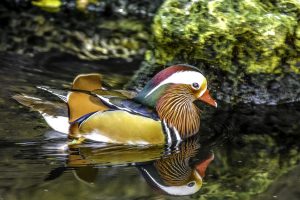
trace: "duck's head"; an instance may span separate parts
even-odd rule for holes
[[[194,101],[199,100],[204,102],[212,106],[217,107],[216,101],[211,97],[207,88],[207,81],[206,79],[197,68],[189,65],[178,64],[169,67],[161,71],[152,78],[141,91],[137,96],[136,100],[150,107],[155,108],[161,119],[166,121],[168,125],[176,128],[182,137],[186,137],[194,134],[199,131],[200,123],[200,113],[198,108],[194,105]]]
[[[187,99],[192,102],[196,100],[200,100],[213,106],[217,107],[216,101],[212,99],[207,88],[207,81],[205,77],[201,73],[198,69],[192,66],[183,64],[177,64],[169,67],[163,70],[158,73],[149,81],[136,98],[140,101],[147,105],[151,107],[155,107],[159,101],[161,97],[168,93],[173,93],[180,99],[183,95]]]

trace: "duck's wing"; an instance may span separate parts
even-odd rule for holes
[[[157,120],[159,118],[156,112],[152,109],[132,100],[132,98],[136,96],[136,93],[132,91],[120,90],[107,90],[101,86],[100,75],[94,74],[88,74],[84,75],[80,75],[74,80],[73,84],[72,91],[68,97],[68,103],[70,111],[70,122],[76,121],[78,119],[82,116],[87,116],[91,113],[99,111],[114,110],[123,110],[131,113],[140,115],[151,118]]]
[[[114,96],[101,94],[97,93],[92,93],[94,94],[108,107],[112,110],[121,110],[126,111],[132,114],[140,115],[146,117],[151,118],[155,120],[159,120],[159,118],[155,110],[154,110],[150,108],[131,99],[125,98],[127,97],[118,96]]]

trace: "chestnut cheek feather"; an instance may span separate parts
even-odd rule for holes
[[[166,120],[169,126],[173,126],[177,129],[179,133],[182,138],[186,138],[198,132],[200,125],[200,110],[192,103],[195,99],[194,95],[189,86],[180,86],[174,86],[168,89],[163,96],[159,99],[157,104],[156,109],[160,118]]]

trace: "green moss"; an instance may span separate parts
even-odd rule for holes
[[[300,74],[300,58],[295,58],[297,59],[291,59],[286,62],[290,65],[290,69],[292,72]]]
[[[248,64],[247,69],[246,69],[248,73],[262,73],[260,72],[269,73],[280,73],[283,71],[279,68],[276,67],[280,64],[280,57],[274,56],[270,57],[269,58],[269,59],[259,61],[255,61],[249,60],[247,64]]]
[[[288,63],[285,62],[286,58],[292,60],[298,58],[300,54],[298,17],[300,13],[300,2],[295,0],[286,1],[282,0],[261,2],[256,0],[240,1],[223,0],[213,1],[204,0],[200,1],[176,0],[167,0],[162,6],[155,18],[152,26],[154,37],[154,45],[156,49],[154,55],[158,64],[165,64],[173,61],[177,59],[187,61],[196,60],[200,60],[208,64],[216,65],[221,69],[229,72],[244,71],[247,73],[281,73]],[[289,65],[290,71],[297,72],[291,65]]]

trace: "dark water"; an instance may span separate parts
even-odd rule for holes
[[[80,73],[95,72],[103,73],[105,83],[111,87],[121,88],[139,65],[138,60],[130,63],[119,60],[110,60],[102,63],[84,62],[66,55],[58,55],[44,54],[33,59],[12,54],[0,53],[0,82],[1,86],[0,101],[0,200],[5,199],[284,199],[295,200],[300,198],[299,148],[300,144],[300,103],[272,106],[263,106],[239,105],[234,107],[223,104],[216,110],[199,105],[204,111],[202,119],[201,133],[196,137],[175,147],[165,148],[141,147],[131,147],[89,143],[66,150],[61,148],[67,141],[66,136],[53,131],[47,126],[38,113],[32,112],[17,103],[10,97],[14,94],[21,93],[37,95],[46,95],[36,89],[35,85],[47,85],[58,88],[68,88],[74,76]],[[169,186],[183,184],[184,174],[192,173],[197,167],[205,166],[205,161],[208,166],[203,179],[201,189],[193,194],[182,197],[171,196],[155,185],[155,180],[168,182]],[[167,164],[170,171],[175,166],[182,167],[183,174],[174,177],[169,180],[165,180],[159,167]],[[154,181],[150,179],[146,172],[153,173]]]

